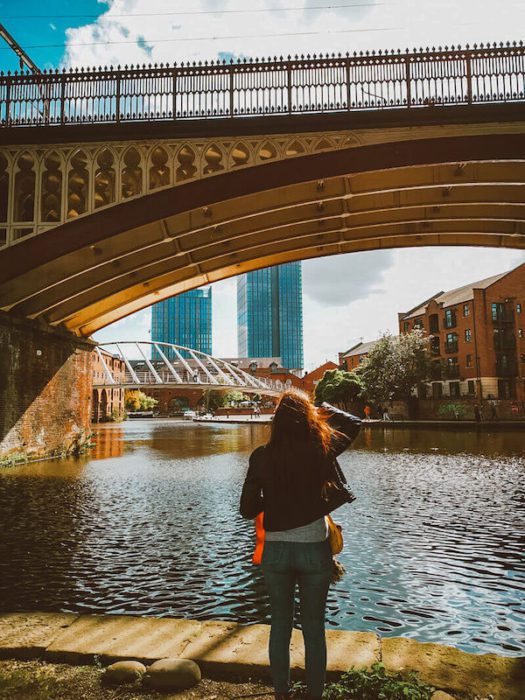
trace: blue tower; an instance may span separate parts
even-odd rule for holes
[[[152,306],[152,318],[151,337],[153,341],[171,343],[188,347],[208,354],[212,353],[212,291],[210,287],[204,289],[195,289],[167,299]],[[153,350],[152,355],[153,359],[157,359],[157,353]],[[169,359],[174,359],[173,353],[168,353]]]
[[[238,278],[237,289],[238,343],[238,353],[240,357],[280,357],[284,367],[297,370],[303,368],[302,280],[301,262],[295,262],[247,273]]]

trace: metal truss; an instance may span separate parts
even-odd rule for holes
[[[266,395],[276,395],[289,387],[287,383],[256,377],[231,363],[187,347],[162,342],[142,341],[116,341],[97,345],[96,350],[102,370],[103,378],[95,377],[94,388],[136,388],[165,387],[231,389],[241,390],[246,393],[262,393]]]

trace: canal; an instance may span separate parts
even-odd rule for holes
[[[74,459],[41,462],[0,470],[0,607],[2,611],[49,610],[268,622],[269,612],[260,571],[250,563],[254,526],[239,516],[238,501],[250,451],[266,439],[267,426],[203,425],[165,420],[139,420],[96,428],[96,446],[90,455]],[[522,432],[452,432],[364,429],[355,446],[339,459],[358,500],[336,511],[336,520],[343,525],[346,545],[340,558],[348,573],[330,592],[326,621],[330,628],[373,631],[385,636],[403,636],[448,644],[476,653],[492,652],[514,656],[525,653],[525,442]]]

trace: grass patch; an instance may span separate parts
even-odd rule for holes
[[[342,675],[338,681],[326,685],[322,700],[430,700],[436,689],[420,681],[415,672],[404,674],[399,673],[387,674],[384,665],[380,663],[375,663],[370,670],[364,670],[352,669]],[[306,693],[306,687],[298,682],[294,687],[294,694]]]

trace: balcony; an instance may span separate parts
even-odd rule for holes
[[[450,366],[446,367],[445,374],[446,378],[449,379],[459,379],[460,374],[459,371],[459,366]]]
[[[494,339],[494,348],[496,352],[499,352],[507,350],[514,350],[516,347],[516,340],[515,336],[499,337],[495,336]]]
[[[496,368],[496,376],[501,377],[514,377],[518,375],[517,364],[515,360],[511,360],[510,362],[505,362],[497,361],[495,366]]]
[[[430,340],[430,351],[431,355],[435,356],[439,356],[440,354],[440,341],[439,337],[432,337]]]
[[[445,344],[445,351],[448,353],[454,353],[458,352],[458,342],[457,340],[455,341],[447,341]]]
[[[514,311],[513,307],[509,304],[499,303],[493,303],[491,306],[492,321],[495,326],[514,324]]]

